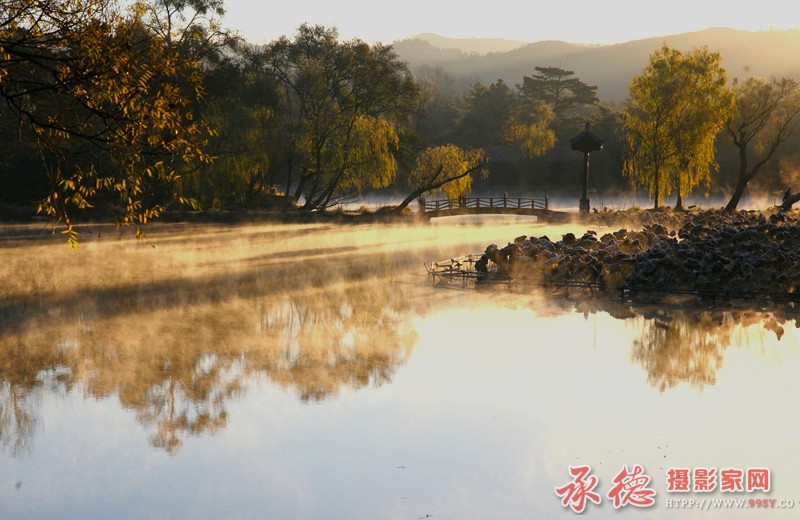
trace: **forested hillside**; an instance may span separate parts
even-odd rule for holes
[[[510,51],[476,54],[477,41],[450,39],[425,35],[397,42],[393,45],[400,58],[408,62],[412,70],[421,65],[439,66],[462,82],[469,83],[476,80],[487,83],[500,79],[512,85],[519,82],[523,76],[531,74],[535,66],[553,66],[573,71],[585,82],[598,86],[598,96],[601,101],[621,101],[627,97],[630,79],[646,65],[649,55],[664,44],[685,52],[697,47],[705,47],[721,54],[730,78],[742,78],[748,76],[800,78],[800,30],[746,31],[723,28],[711,28],[703,31],[638,40],[614,45],[588,45],[554,41],[535,42]]]

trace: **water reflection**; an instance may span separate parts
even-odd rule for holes
[[[244,381],[254,374],[264,374],[281,386],[294,389],[302,400],[321,400],[342,388],[384,384],[410,353],[414,333],[406,326],[410,312],[423,312],[428,303],[412,294],[415,285],[393,283],[395,273],[421,269],[421,258],[437,257],[454,244],[481,244],[484,240],[472,226],[414,228],[405,226],[353,227],[314,224],[239,226],[234,231],[224,226],[156,226],[149,244],[137,243],[105,226],[84,236],[79,253],[68,252],[60,238],[49,236],[28,226],[9,227],[0,239],[7,260],[0,268],[0,377],[3,383],[2,440],[15,454],[27,450],[37,423],[36,402],[44,388],[66,392],[77,386],[90,397],[101,398],[116,395],[123,406],[135,410],[140,421],[152,431],[151,444],[175,453],[185,436],[216,432],[227,423],[226,402],[243,391]]]
[[[407,323],[413,309],[403,291],[375,291],[372,285],[360,283],[338,291],[322,291],[306,294],[303,299],[292,298],[259,313],[261,319],[256,332],[275,339],[274,350],[280,351],[279,359],[262,355],[270,348],[246,353],[246,362],[249,369],[263,372],[279,385],[294,388],[302,401],[321,400],[337,393],[341,387],[357,389],[372,385],[378,386],[390,381],[397,367],[406,361],[413,345],[414,333]]]
[[[44,393],[58,393],[69,389],[69,375],[65,369],[66,355],[58,342],[53,349],[37,347],[29,348],[20,338],[4,337],[0,344],[0,443],[13,455],[25,454],[32,449],[32,438],[40,421],[38,411],[38,406]]]
[[[125,313],[104,313],[90,306],[63,308],[49,326],[7,327],[0,340],[0,400],[0,436],[14,454],[29,448],[37,421],[36,403],[42,391],[67,391],[78,387],[89,398],[116,396],[123,407],[134,410],[139,421],[151,431],[151,444],[174,453],[187,435],[211,434],[227,424],[227,402],[244,392],[247,379],[255,375],[264,375],[280,386],[293,389],[302,400],[321,400],[337,393],[341,387],[358,388],[386,383],[410,354],[415,334],[406,326],[410,307],[402,292],[375,292],[368,283],[355,283],[343,288],[302,292],[277,298],[234,298],[222,303],[205,303],[177,308],[151,310],[147,304],[129,303]],[[47,306],[30,312],[47,313]]]
[[[653,473],[669,465],[771,465],[786,490],[794,482],[784,448],[798,417],[766,397],[794,391],[799,342],[792,309],[694,308],[673,304],[656,306],[587,295],[573,289],[547,295],[535,287],[438,287],[426,277],[422,262],[480,250],[498,237],[560,233],[516,222],[508,227],[434,226],[422,229],[309,226],[167,228],[153,239],[156,249],[102,236],[74,255],[58,240],[0,241],[0,250],[10,253],[0,272],[0,414],[0,517],[185,517],[188,503],[197,517],[416,518],[426,515],[461,517],[548,518],[562,512],[553,491],[572,463],[587,462],[599,470],[642,462]],[[123,495],[125,515],[104,515],[92,503]],[[781,437],[766,449],[759,444],[766,424]],[[765,423],[740,424],[748,405]],[[654,411],[645,421],[637,420],[640,409]],[[737,442],[722,442],[735,427]]]
[[[741,310],[735,311],[716,310],[659,309],[642,312],[642,318],[635,327],[639,330],[633,337],[632,358],[647,371],[648,383],[662,392],[684,382],[699,390],[706,386],[715,384],[717,371],[723,366],[725,350],[734,345],[738,348],[749,348],[754,344],[763,345],[771,335],[778,343],[783,335],[785,327],[794,327],[794,319],[782,312]]]
[[[246,378],[256,373],[265,374],[280,385],[295,389],[302,400],[320,400],[337,392],[340,386],[359,387],[387,382],[410,351],[413,334],[401,325],[410,308],[402,291],[376,291],[367,280],[395,271],[397,264],[410,259],[389,255],[380,250],[353,252],[359,241],[352,234],[349,248],[325,238],[331,232],[327,226],[296,226],[285,229],[252,228],[239,235],[218,237],[216,228],[170,229],[154,240],[160,252],[123,242],[89,241],[77,255],[65,256],[63,245],[40,238],[30,244],[13,237],[2,244],[15,250],[3,278],[7,281],[0,308],[1,439],[13,454],[29,450],[37,422],[37,401],[42,391],[81,389],[89,398],[116,396],[124,407],[135,410],[138,420],[152,431],[151,444],[174,453],[187,435],[212,433],[227,425],[226,402],[243,392]],[[277,253],[263,245],[283,247]]]
[[[149,430],[151,445],[175,454],[188,436],[212,434],[228,425],[228,402],[241,396],[252,379],[266,377],[273,384],[294,392],[301,401],[323,401],[345,388],[377,387],[391,381],[398,368],[409,360],[417,336],[412,320],[433,310],[487,297],[486,292],[452,291],[433,295],[419,273],[419,255],[398,254],[397,243],[414,250],[413,238],[392,236],[353,234],[341,241],[323,241],[332,231],[324,225],[284,230],[253,230],[245,243],[227,242],[225,254],[202,248],[182,234],[166,234],[159,243],[167,254],[153,256],[139,248],[117,253],[134,256],[116,264],[91,266],[97,278],[65,289],[36,269],[33,291],[14,290],[20,279],[15,277],[3,302],[0,325],[0,442],[14,456],[29,452],[40,420],[37,409],[43,393],[67,393],[77,388],[92,399],[115,397]],[[535,290],[500,292],[491,296],[500,305],[518,304],[537,309],[539,315],[579,312],[608,314],[629,324],[632,360],[646,370],[648,383],[663,393],[684,381],[697,389],[714,384],[733,333],[750,327],[773,331],[779,340],[789,316],[769,312],[638,307],[579,294],[524,300]],[[90,242],[87,257],[98,262],[108,250]],[[129,266],[154,260],[159,268],[130,274]],[[280,253],[265,252],[262,246],[277,241],[284,246]],[[218,240],[212,227],[191,233]],[[67,272],[86,268],[68,257]],[[56,258],[63,253],[60,244],[48,246]],[[439,254],[428,247],[424,254]]]
[[[695,320],[681,312],[673,315],[665,313],[661,316],[642,321],[639,336],[633,340],[632,359],[642,365],[648,376],[648,383],[662,392],[682,382],[686,382],[696,388],[715,383],[717,370],[723,363],[723,350],[728,343],[719,335],[727,335],[729,330],[714,326],[714,330],[709,331],[710,315],[706,312],[700,313]]]
[[[37,408],[40,397],[38,388],[26,387],[4,378],[0,383],[0,444],[13,455],[18,456],[24,454],[31,448],[31,442],[38,420]]]

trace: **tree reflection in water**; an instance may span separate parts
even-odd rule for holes
[[[701,388],[705,385],[716,383],[716,371],[723,363],[723,349],[728,345],[724,338],[717,336],[710,326],[709,313],[701,313],[694,319],[681,312],[671,315],[664,313],[664,315],[641,321],[641,336],[633,341],[632,359],[641,364],[648,374],[648,382],[662,392],[682,382],[687,382],[695,388]],[[727,331],[716,328],[717,333],[727,335]]]
[[[269,338],[278,338],[281,346],[279,359],[250,354],[247,360],[249,369],[266,373],[273,381],[282,386],[295,388],[302,401],[321,400],[336,393],[343,387],[358,389],[371,384],[378,385],[389,382],[397,367],[406,361],[410,354],[415,335],[408,322],[413,310],[402,291],[376,291],[372,284],[359,283],[342,290],[324,291],[308,293],[301,299],[287,299],[260,313],[259,332]]]
[[[773,312],[707,310],[661,309],[656,311],[643,312],[637,327],[641,327],[632,344],[632,359],[642,365],[648,376],[648,383],[662,392],[684,382],[697,389],[715,384],[717,371],[723,365],[724,351],[732,344],[746,348],[753,338],[761,339],[764,334],[774,333],[779,341],[783,333],[783,326],[791,319],[785,316],[777,318]]]
[[[43,392],[65,392],[77,387],[93,398],[116,396],[124,407],[135,411],[138,421],[150,430],[151,445],[175,454],[187,436],[211,434],[227,425],[226,403],[244,392],[249,377],[264,375],[281,387],[294,390],[302,401],[322,400],[345,388],[357,389],[389,382],[398,367],[409,358],[416,337],[409,323],[419,301],[403,290],[377,291],[368,282],[355,283],[274,298],[232,299],[222,304],[207,303],[168,310],[130,309],[128,315],[99,318],[97,309],[74,309],[74,315],[62,313],[57,323],[49,327],[34,327],[3,335],[0,362],[0,438],[8,451],[17,455],[29,450],[38,419],[36,406]],[[782,327],[790,318],[770,312],[705,310],[678,308],[643,309],[611,303],[578,304],[583,312],[607,312],[634,328],[631,357],[646,370],[649,384],[662,392],[684,382],[697,389],[714,384],[726,350],[732,343],[746,348],[750,329],[782,337]]]
[[[54,343],[55,348],[42,348],[38,346],[29,346],[19,341],[1,341],[0,346],[0,444],[14,455],[21,455],[31,450],[33,436],[39,422],[38,408],[42,395],[46,392],[60,392],[71,388],[63,345],[58,342]]]
[[[283,228],[271,232],[255,226],[247,242],[218,239],[218,228],[208,228],[215,250],[202,249],[199,230],[183,236],[168,234],[164,251],[149,257],[149,249],[132,246],[87,247],[78,259],[61,244],[41,246],[2,244],[12,260],[0,268],[0,279],[7,282],[0,303],[0,443],[14,456],[30,450],[40,420],[39,403],[44,395],[80,391],[92,398],[116,397],[123,407],[134,411],[139,422],[148,430],[151,445],[175,454],[188,436],[212,434],[227,426],[227,404],[245,391],[248,382],[264,377],[306,401],[324,400],[345,388],[357,389],[389,383],[398,368],[409,359],[416,340],[412,318],[453,303],[450,297],[430,298],[422,277],[411,283],[391,283],[394,275],[421,271],[421,259],[437,258],[436,253],[394,236],[389,228],[374,232],[372,240],[386,245],[363,247],[351,235],[327,245],[324,241],[330,230],[321,227]],[[749,328],[772,331],[778,336],[790,316],[772,312],[718,311],[664,308],[656,312],[599,300],[576,304],[580,312],[605,312],[638,328],[633,334],[632,358],[647,371],[649,384],[663,392],[684,381],[698,388],[714,383],[726,348],[747,343],[731,334]],[[109,249],[124,258],[106,267]],[[558,312],[575,312],[575,302],[570,300]],[[63,279],[52,274],[67,271]],[[276,243],[286,246],[278,254]],[[220,258],[220,247],[229,251]]]
[[[94,399],[116,396],[124,407],[135,411],[138,420],[150,431],[151,444],[174,454],[187,436],[214,433],[227,424],[226,402],[243,392],[249,378],[263,374],[282,387],[295,390],[302,400],[322,400],[344,387],[357,388],[389,382],[397,366],[407,359],[413,344],[413,333],[407,325],[412,306],[404,290],[375,290],[391,273],[419,263],[416,258],[395,254],[399,237],[378,228],[336,230],[328,225],[263,225],[237,227],[235,233],[223,226],[166,226],[156,240],[159,250],[128,240],[116,241],[98,233],[97,245],[86,239],[78,253],[69,252],[62,242],[41,234],[21,235],[10,232],[0,243],[10,260],[0,268],[4,288],[0,299],[0,439],[13,454],[28,450],[37,424],[37,404],[46,384],[66,392],[75,387]],[[408,228],[396,232],[408,238]],[[414,311],[425,307],[415,300]]]
[[[28,452],[31,448],[31,440],[34,434],[38,420],[37,408],[40,397],[40,390],[35,383],[33,387],[19,384],[3,379],[0,383],[0,444],[13,455],[17,456]]]
[[[233,299],[215,304],[208,303],[154,311],[134,305],[125,315],[102,316],[102,311],[90,305],[61,311],[58,320],[46,327],[35,326],[2,334],[0,341],[0,438],[9,451],[17,455],[29,448],[37,421],[37,402],[45,384],[66,391],[77,386],[93,399],[116,396],[124,407],[135,410],[138,420],[151,431],[151,445],[175,454],[187,435],[211,434],[227,425],[226,402],[243,392],[248,377],[263,374],[282,387],[295,389],[302,400],[322,400],[344,387],[357,388],[389,382],[397,367],[408,358],[413,342],[413,331],[406,325],[411,308],[401,292],[375,291],[369,283],[353,283],[344,288],[301,292],[276,298]]]

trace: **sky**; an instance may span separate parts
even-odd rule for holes
[[[644,0],[554,0],[521,2],[517,0],[406,0],[397,3],[356,0],[313,0],[274,2],[259,0],[225,0],[227,12],[221,23],[225,28],[236,31],[253,43],[266,43],[282,36],[293,37],[301,23],[337,28],[341,39],[360,39],[371,44],[379,42],[387,44],[427,32],[453,38],[493,38],[530,42],[557,40],[573,43],[610,44],[651,37],[665,36],[717,27],[751,30],[790,29],[800,28],[800,11],[784,0],[727,0],[673,0],[669,2]]]

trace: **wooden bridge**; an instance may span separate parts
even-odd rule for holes
[[[549,209],[549,201],[547,195],[543,198],[519,197],[509,197],[506,193],[499,197],[475,197],[471,198],[463,197],[456,199],[433,200],[429,201],[423,198],[419,199],[420,213],[428,218],[458,215],[481,214],[504,214],[531,215],[543,218],[551,218],[560,214]]]

